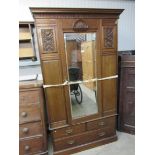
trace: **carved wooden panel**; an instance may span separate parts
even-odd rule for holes
[[[43,51],[46,52],[56,52],[56,47],[55,36],[54,29],[41,29],[41,33],[42,41]]]
[[[73,30],[76,31],[87,31],[88,29],[88,25],[82,20],[78,20],[74,23],[73,28]]]
[[[75,31],[76,32],[82,32],[80,31],[84,32],[84,31],[86,32],[91,30],[92,31],[96,32],[97,28],[99,27],[100,21],[99,19],[63,19],[61,20],[63,29],[65,32]]]
[[[114,42],[113,44],[114,39],[113,28],[109,28],[111,27],[107,28],[104,28],[104,47],[109,48],[113,48],[113,46]]]

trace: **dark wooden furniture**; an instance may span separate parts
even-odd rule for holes
[[[119,59],[119,93],[118,108],[119,112],[118,123],[118,130],[129,133],[134,134],[135,132],[135,57],[134,55],[124,54],[120,54]]]
[[[34,22],[19,22],[19,59],[29,59],[36,60],[36,53],[34,43],[34,32],[35,28],[34,26]]]
[[[124,10],[120,9],[82,9],[46,8],[30,8],[34,18],[37,32],[43,77],[44,88],[47,104],[48,119],[49,123],[49,128],[52,138],[54,153],[54,155],[66,155],[70,154],[100,145],[114,141],[117,139],[115,127],[116,111],[116,99],[117,93],[116,87],[117,79],[115,78],[97,82],[97,102],[98,112],[84,117],[76,118],[72,118],[72,110],[73,104],[71,103],[69,91],[69,85],[44,87],[48,85],[55,85],[64,83],[68,78],[69,80],[67,68],[66,52],[65,51],[64,34],[69,33],[95,33],[96,37],[96,44],[94,53],[96,57],[95,61],[96,65],[96,78],[102,78],[117,75],[117,20],[120,14]]]
[[[19,99],[19,138],[20,136],[19,145],[19,154],[22,155],[46,154],[47,155],[47,142],[45,125],[44,106],[44,101],[42,83],[41,83],[37,81],[30,81],[28,82],[20,82]]]

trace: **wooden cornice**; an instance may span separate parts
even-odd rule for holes
[[[61,18],[62,13],[63,15],[67,14],[65,15],[73,14],[75,17],[79,15],[94,15],[94,18],[96,14],[96,17],[104,15],[112,15],[117,17],[122,13],[124,9],[104,9],[88,8],[45,8],[37,7],[39,8],[35,7],[30,7],[31,12],[34,17],[35,17],[35,15],[39,14],[43,15],[47,14],[49,15],[51,14],[57,16],[55,15],[60,15],[59,17]]]

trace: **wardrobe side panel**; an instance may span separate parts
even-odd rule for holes
[[[107,77],[113,76],[117,75],[117,27],[116,20],[114,19],[103,19],[102,22],[102,28],[101,47],[101,64],[101,72],[102,78]],[[116,114],[117,93],[117,79],[108,79],[102,81],[102,100],[103,114],[104,116]]]
[[[67,124],[66,102],[65,95],[65,88],[60,85],[64,82],[63,71],[63,67],[61,57],[61,53],[59,49],[58,42],[58,23],[56,19],[49,19],[43,18],[45,19],[36,19],[35,24],[36,22],[38,40],[39,44],[39,51],[40,55],[42,72],[43,76],[43,80],[44,86],[50,85],[50,87],[44,89],[46,100],[48,116],[49,124],[53,127],[63,126],[63,125]]]

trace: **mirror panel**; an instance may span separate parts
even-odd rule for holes
[[[70,98],[72,113],[72,117],[73,119],[87,116],[98,113],[98,105],[96,100],[97,92],[97,81],[93,82],[90,80],[96,78],[96,54],[95,56],[96,50],[96,46],[95,48],[96,42],[96,33],[64,33],[65,46],[66,58],[68,74],[68,80],[71,82],[81,81],[81,83],[72,84],[68,87],[70,87]]]

